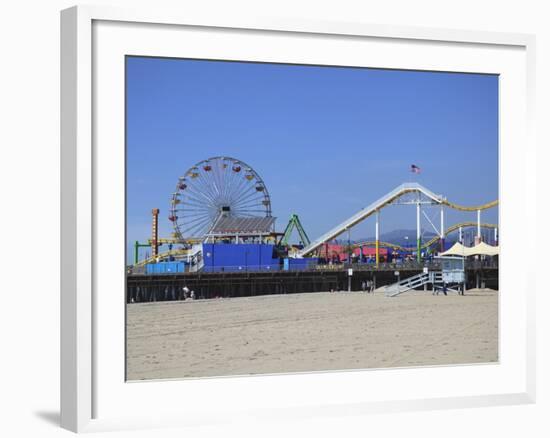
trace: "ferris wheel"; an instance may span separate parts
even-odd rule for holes
[[[178,180],[175,192],[172,194],[169,220],[173,223],[174,231],[174,238],[181,240],[203,239],[218,219],[223,216],[244,217],[271,217],[271,202],[267,188],[260,176],[254,169],[242,161],[231,157],[214,157],[202,161],[189,168]]]

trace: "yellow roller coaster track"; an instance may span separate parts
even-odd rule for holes
[[[456,204],[446,200],[443,200],[442,203],[456,210],[465,211],[470,211],[484,210],[497,206],[499,202],[498,200],[495,200],[488,203],[477,206],[464,206]]]
[[[172,238],[159,238],[157,242],[158,242],[159,245],[166,244],[188,244],[192,245],[194,244],[201,243],[202,239],[197,238],[193,239],[185,239],[187,240]],[[148,243],[150,244],[152,243],[152,239],[148,239]]]
[[[467,211],[471,212],[473,211],[484,210],[492,208],[498,205],[499,203],[498,199],[487,203],[476,206],[466,206],[457,204],[444,199],[439,198],[438,202],[451,208],[456,210],[463,211]],[[418,189],[405,189],[399,193],[387,199],[384,203],[380,208],[390,205],[397,199],[404,195],[404,194],[418,192]]]
[[[173,250],[160,253],[155,257],[150,257],[146,259],[140,261],[133,266],[139,267],[137,266],[142,266],[147,264],[154,263],[158,261],[162,261],[172,256],[176,257],[177,256],[185,256],[189,253],[190,249],[176,249],[178,250]]]
[[[446,229],[445,236],[459,229],[460,228],[477,227],[477,222],[461,222],[463,223],[458,223]],[[416,250],[416,248],[406,248],[402,246],[388,242],[384,242],[380,241],[379,244],[380,247],[391,248],[403,251],[407,251]],[[362,241],[364,242],[359,242],[352,245],[353,248],[357,248],[362,246],[369,247],[374,247],[377,243],[374,241]],[[420,248],[424,249],[428,248],[440,240],[440,236],[436,236],[431,239],[423,244]],[[491,228],[493,229],[498,227],[496,224],[482,223],[480,225],[481,228]]]

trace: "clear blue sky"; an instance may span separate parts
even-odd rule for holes
[[[197,162],[212,156],[228,155],[246,161],[261,175],[270,192],[278,230],[284,229],[290,213],[298,213],[311,239],[316,237],[403,182],[416,181],[458,203],[467,204],[483,203],[498,198],[498,76],[486,75],[348,68],[131,57],[127,61],[127,226],[129,259],[133,240],[145,241],[150,236],[151,208],[161,209],[160,224],[161,236],[168,236],[172,229],[168,217],[170,196],[180,175]],[[396,206],[383,212],[382,231],[415,227],[415,211],[410,207]],[[374,226],[368,219],[355,233],[355,237],[373,236]],[[475,215],[451,212],[448,216],[448,224],[461,220],[475,220]],[[497,221],[498,210],[483,213],[482,221]],[[422,168],[422,174],[417,176],[409,172],[412,163]],[[438,218],[435,211],[428,211],[430,217]],[[425,220],[422,226],[427,229],[431,226]]]

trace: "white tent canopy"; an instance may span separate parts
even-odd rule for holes
[[[467,248],[457,241],[451,248],[446,251],[439,254],[441,256],[447,256],[452,255],[463,256],[467,255],[465,253],[467,249]]]
[[[499,254],[499,246],[492,246],[482,242],[477,245],[473,247],[465,247],[457,241],[450,249],[438,255],[442,256],[455,255],[462,256],[485,255],[490,256],[494,256]]]
[[[477,245],[473,247],[469,248],[466,248],[466,252],[468,256],[477,255],[481,255],[494,256],[499,254],[499,247],[497,246],[492,246],[487,244],[483,242],[482,242]]]

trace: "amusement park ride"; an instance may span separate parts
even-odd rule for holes
[[[169,219],[173,227],[172,237],[168,238],[158,238],[158,225],[159,209],[153,209],[152,236],[147,243],[134,242],[134,265],[139,266],[166,260],[188,260],[200,257],[201,245],[215,243],[250,243],[261,244],[268,243],[281,248],[288,247],[292,231],[296,229],[301,241],[293,256],[301,258],[322,255],[330,242],[371,216],[375,217],[375,241],[354,242],[353,248],[374,247],[376,265],[380,260],[380,249],[384,247],[404,251],[412,250],[390,242],[380,241],[380,219],[382,210],[392,205],[416,205],[416,243],[415,250],[417,261],[421,260],[422,251],[440,244],[440,250],[444,249],[445,238],[451,233],[458,230],[461,242],[464,227],[477,227],[476,243],[481,242],[481,228],[491,228],[495,230],[495,241],[497,236],[497,224],[481,223],[481,212],[499,205],[497,200],[478,206],[464,206],[452,202],[417,183],[404,183],[311,242],[297,216],[292,214],[284,233],[275,233],[270,197],[266,184],[253,168],[241,160],[220,156],[201,161],[190,168],[179,178],[170,199]],[[477,212],[477,221],[463,222],[445,228],[445,212],[447,208],[467,212]],[[422,243],[421,217],[424,216],[436,232],[436,236]],[[439,225],[435,226],[424,211],[424,206],[439,207]],[[151,256],[139,261],[139,251],[140,247],[151,247]],[[168,245],[168,251],[159,252],[159,246]]]
[[[296,229],[298,233],[301,240],[302,245],[310,245],[310,240],[301,223],[299,218],[297,214],[292,214],[285,230],[279,244],[283,246],[288,246],[293,230]]]
[[[376,260],[379,261],[380,233],[380,213],[382,209],[391,205],[416,205],[416,250],[418,262],[420,260],[422,248],[428,245],[422,245],[421,232],[421,214],[423,205],[440,206],[440,226],[438,230],[429,218],[425,216],[437,232],[438,236],[430,242],[430,246],[440,240],[442,250],[444,246],[444,241],[448,232],[445,228],[445,207],[463,211],[477,211],[477,237],[481,240],[481,211],[494,207],[499,204],[497,200],[478,206],[463,206],[450,202],[444,197],[436,194],[417,183],[406,183],[401,185],[324,234],[298,252],[299,258],[310,254],[321,247],[372,215],[376,217],[375,234]],[[463,223],[456,226],[459,230],[470,223]],[[484,224],[492,227],[494,225]]]

